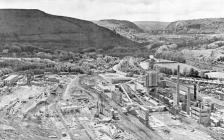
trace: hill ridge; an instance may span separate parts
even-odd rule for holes
[[[139,49],[140,44],[132,41],[106,28],[100,26],[90,21],[73,18],[62,16],[48,14],[40,10],[36,9],[0,9],[0,38],[6,42],[26,42],[44,47],[52,48],[57,49],[66,49],[74,51],[78,51],[89,48],[93,48],[96,50],[102,49],[104,53],[112,53],[114,49],[116,49],[115,54],[118,49],[124,49],[130,53],[134,50]]]

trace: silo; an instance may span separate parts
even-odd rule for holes
[[[155,71],[150,71],[146,76],[146,87],[157,87],[158,85],[157,81],[159,80],[157,80],[158,76],[158,73]]]

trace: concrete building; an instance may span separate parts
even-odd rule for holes
[[[158,85],[158,73],[155,71],[151,71],[147,74],[146,78],[145,83],[146,81],[145,86],[148,87],[157,87]]]
[[[116,102],[117,104],[121,105],[122,103],[122,93],[118,90],[120,89],[116,89],[115,92],[112,92],[112,100]]]
[[[3,80],[4,84],[5,85],[9,86],[16,83],[19,79],[19,75],[15,74],[11,74],[13,75],[9,75],[6,79]]]
[[[79,106],[74,105],[70,105],[68,106],[62,106],[61,109],[62,114],[66,115],[64,114],[70,114],[75,112],[76,110],[82,108]]]
[[[58,79],[55,77],[47,77],[46,79],[47,81],[59,83],[59,79]]]
[[[198,120],[199,123],[205,125],[205,126],[209,126],[211,121],[210,119],[211,113],[211,111],[209,107],[204,108],[196,107],[192,107],[191,110],[191,115],[194,119]]]

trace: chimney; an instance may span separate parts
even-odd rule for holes
[[[179,106],[179,100],[180,100],[180,92],[179,92],[179,77],[180,77],[180,66],[178,65],[178,67],[177,67],[177,86],[176,86],[176,98],[174,99],[175,100],[174,105]],[[175,99],[176,99],[176,100]]]
[[[194,100],[197,100],[197,86],[195,82],[194,87]]]
[[[187,98],[187,106],[186,110],[188,115],[190,115],[190,108],[191,100],[190,91],[190,87],[188,87]]]

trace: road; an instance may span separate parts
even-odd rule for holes
[[[63,95],[63,99],[65,100],[70,98],[71,97],[70,94],[72,92],[73,88],[84,90],[86,90],[82,88],[79,83],[79,76],[75,76],[71,81],[67,87]],[[96,136],[88,126],[80,122],[80,121],[76,114],[73,116],[76,118],[76,122],[82,127],[84,128],[85,132],[89,138],[91,140],[95,140],[96,138]],[[75,140],[74,136],[71,131],[69,127],[67,125],[66,120],[65,120],[63,115],[60,110],[59,107],[56,106],[56,109],[58,114],[61,119],[63,124],[72,140]],[[92,97],[93,97],[89,92],[85,92],[88,94]]]
[[[73,86],[75,85],[77,80],[78,80],[78,76],[75,76],[75,78],[71,80],[71,81],[67,86],[65,92],[63,93],[63,97],[61,97],[65,100],[70,99],[70,92],[72,91],[70,91]]]
[[[63,115],[60,110],[59,106],[56,104],[55,103],[54,107],[57,113],[60,118],[60,119],[62,122],[62,123],[66,129],[66,130],[69,135],[71,139],[71,140],[75,140],[74,136],[71,131],[69,127],[67,125],[66,120],[65,120]]]
[[[85,132],[89,138],[91,140],[96,140],[97,138],[97,137],[93,131],[84,123],[80,122],[80,121],[76,114],[74,116],[76,120],[76,121],[80,126],[84,128]]]

